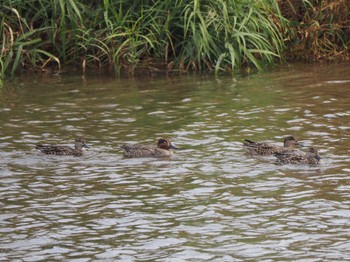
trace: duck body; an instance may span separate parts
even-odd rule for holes
[[[61,156],[66,155],[77,156],[81,156],[85,153],[84,152],[83,148],[89,147],[87,146],[84,138],[77,138],[75,141],[75,147],[73,148],[68,146],[52,145],[36,145],[35,148],[40,152],[49,155],[59,155]]]
[[[243,146],[247,151],[248,153],[256,155],[267,156],[272,155],[276,153],[285,153],[292,152],[296,150],[295,147],[299,145],[299,143],[293,136],[289,136],[284,139],[284,145],[282,146],[275,145],[267,143],[256,142],[246,139],[245,140],[246,143],[243,144]]]
[[[157,145],[153,145],[133,144],[124,144],[120,146],[120,147],[124,149],[124,156],[130,158],[136,158],[155,157],[168,157],[172,155],[173,155],[173,153],[171,149],[176,149],[176,148],[173,144],[172,146],[170,139],[159,139],[157,143]]]
[[[277,158],[275,163],[279,165],[290,164],[308,164],[315,165],[320,163],[321,157],[320,157],[316,148],[310,147],[306,153],[302,154],[298,153],[299,154],[293,153],[276,153],[274,154],[276,158]]]

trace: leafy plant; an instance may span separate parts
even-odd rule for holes
[[[59,69],[62,64],[66,66],[80,66],[85,70],[92,67],[106,67],[113,68],[117,71],[127,69],[131,74],[139,68],[153,70],[193,70],[197,71],[234,72],[243,69],[256,68],[263,71],[265,66],[283,58],[284,44],[283,36],[292,39],[293,35],[299,35],[298,31],[289,31],[287,21],[282,17],[277,0],[258,1],[254,0],[154,0],[127,1],[123,0],[110,1],[64,0],[42,0],[34,1],[2,0],[0,33],[1,37],[1,80],[6,75],[14,74],[19,68],[43,70],[54,68]]]
[[[278,1],[283,14],[289,21],[289,30],[283,32],[288,45],[287,54],[290,58],[309,61],[330,60],[348,60],[350,55],[349,50],[350,41],[349,34],[350,22],[349,18],[350,12],[350,6],[348,0],[323,1],[309,0],[295,1],[297,0],[285,1]]]

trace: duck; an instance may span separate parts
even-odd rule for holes
[[[243,144],[243,146],[247,151],[247,152],[251,154],[265,156],[272,155],[276,153],[292,152],[296,150],[296,146],[300,146],[300,143],[293,137],[295,136],[288,136],[284,138],[284,145],[282,146],[275,145],[266,143],[256,142],[246,139],[243,141],[247,142]]]
[[[320,163],[321,158],[318,153],[317,149],[313,147],[309,147],[307,151],[303,154],[290,152],[288,153],[276,153],[273,155],[277,158],[275,163],[279,165],[288,164],[308,164],[315,165]]]
[[[75,147],[73,148],[68,146],[54,145],[43,145],[39,144],[34,147],[40,152],[44,154],[53,155],[59,155],[61,156],[66,155],[77,156],[81,156],[85,153],[83,148],[88,148],[88,146],[84,138],[80,137],[75,139]]]
[[[156,145],[131,144],[124,144],[119,146],[124,149],[124,156],[130,158],[135,158],[156,157],[168,157],[172,155],[173,155],[173,153],[171,149],[179,149],[173,144],[172,144],[170,139],[168,138],[162,138],[158,140]]]

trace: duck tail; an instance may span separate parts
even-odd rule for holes
[[[273,155],[276,157],[278,162],[283,163],[284,160],[292,156],[291,154],[283,152],[275,152]]]
[[[39,150],[39,151],[43,149],[45,146],[40,144],[36,145],[35,144],[35,149]]]
[[[116,147],[121,148],[126,144],[124,143],[116,143],[116,145],[115,143]]]
[[[279,165],[284,165],[283,161],[282,160],[277,158],[274,163],[274,164]]]
[[[251,144],[256,142],[246,139],[243,140]]]
[[[276,152],[272,154],[276,157],[277,157],[277,158],[286,156],[286,153],[280,152]]]
[[[259,144],[258,143],[247,139],[243,140],[247,143],[243,143],[244,146],[249,147],[255,147]]]

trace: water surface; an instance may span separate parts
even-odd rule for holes
[[[307,65],[292,65],[245,77],[183,76],[163,76],[122,79],[100,76],[22,76],[8,83],[0,92],[0,195],[0,261],[248,261],[279,261],[283,260],[304,261],[346,261],[350,255],[350,166],[349,161],[350,139],[350,65],[317,66]],[[251,158],[241,147],[243,139],[281,143],[286,135],[293,135],[307,145],[315,145],[323,158],[320,166],[275,166],[273,158]],[[125,159],[116,144],[126,142],[155,144],[159,137],[171,137],[179,148],[171,159]],[[85,136],[91,147],[83,157],[69,157],[45,156],[35,151],[34,144],[42,143],[71,145],[75,136]]]

